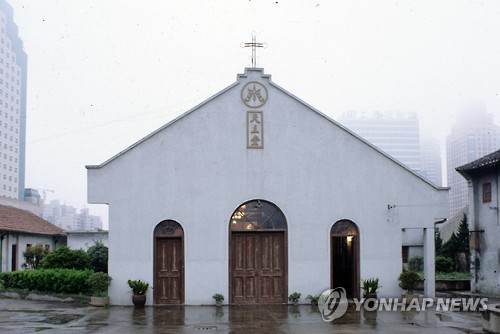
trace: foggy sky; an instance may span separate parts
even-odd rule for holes
[[[54,190],[47,199],[60,199],[80,208],[86,203],[86,164],[99,164],[180,114],[231,84],[250,62],[250,50],[239,47],[241,43],[250,41],[252,31],[256,31],[258,41],[267,42],[268,48],[258,51],[258,64],[278,84],[322,112],[333,117],[347,110],[413,111],[418,113],[423,131],[443,139],[449,130],[456,113],[477,104],[494,115],[496,122],[500,122],[500,1],[264,1],[258,0],[196,1],[8,0],[14,8],[14,18],[28,55],[27,144],[26,186]],[[101,214],[103,210],[91,206],[91,212]]]

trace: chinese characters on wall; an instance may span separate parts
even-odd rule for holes
[[[246,120],[247,130],[247,149],[264,149],[264,127],[263,110],[247,110]],[[268,95],[265,86],[258,82],[248,82],[243,88],[241,92],[241,100],[246,106],[253,109],[262,107],[266,103]]]

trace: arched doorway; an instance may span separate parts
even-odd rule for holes
[[[285,217],[281,210],[272,203],[262,200],[253,200],[243,204],[235,210],[231,217],[230,223],[229,250],[229,303],[244,304],[267,303],[285,303],[287,299],[287,226]]]
[[[155,304],[184,304],[184,235],[183,229],[180,224],[172,220],[165,220],[157,225],[154,232],[154,287],[153,291]]]
[[[341,287],[345,288],[348,297],[354,298],[359,298],[360,281],[359,272],[359,235],[357,226],[352,221],[346,220],[340,220],[333,225],[330,232],[331,240],[331,288]]]

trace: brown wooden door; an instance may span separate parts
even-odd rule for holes
[[[182,304],[184,301],[184,259],[182,238],[156,238],[156,261],[155,265],[156,271],[154,296],[155,295],[155,304]]]
[[[230,301],[239,304],[266,303],[282,303],[286,302],[286,292],[287,294],[286,279],[285,236],[285,232],[280,232],[266,233],[263,232],[259,233],[232,233],[231,244],[231,282]]]

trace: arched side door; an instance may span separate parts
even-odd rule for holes
[[[359,270],[359,234],[356,224],[348,220],[340,220],[333,225],[330,232],[331,244],[331,288],[344,287],[349,298],[359,298],[360,283]]]
[[[243,204],[235,210],[231,217],[230,223],[229,254],[229,303],[244,304],[277,303],[285,303],[287,299],[287,226],[285,217],[279,208],[272,203],[262,200],[253,200]]]
[[[153,291],[155,304],[184,304],[184,232],[180,224],[172,220],[165,220],[158,224],[154,232],[154,287]]]

